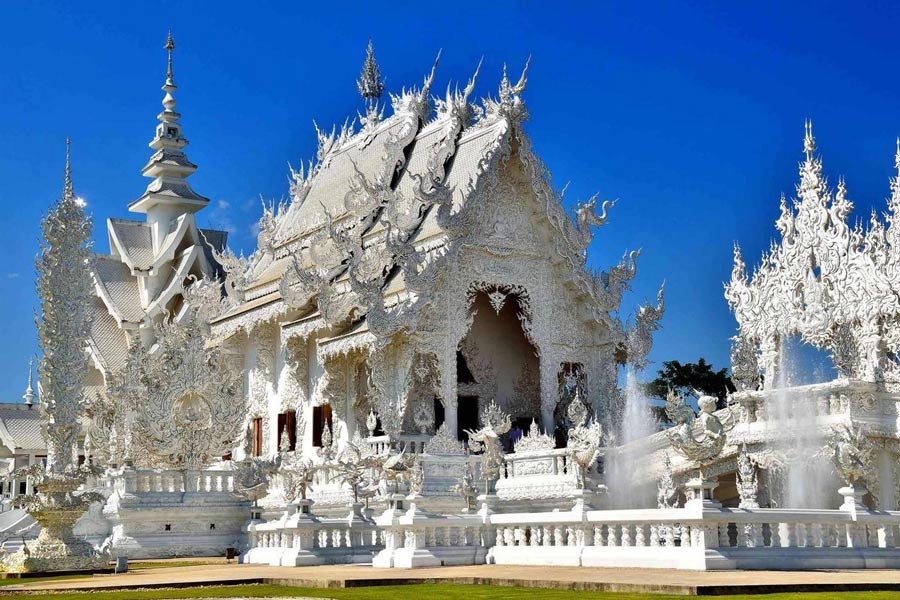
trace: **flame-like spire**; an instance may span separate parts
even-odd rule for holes
[[[66,142],[65,168],[64,171],[64,185],[63,198],[68,199],[74,199],[74,192],[71,175],[70,148],[71,140],[67,135]]]
[[[384,89],[384,82],[374,54],[374,46],[370,37],[366,50],[366,56],[360,76],[357,82],[358,91],[369,107],[370,106],[376,104],[381,97]]]
[[[900,137],[897,137],[896,144],[895,163],[895,167],[898,172],[898,177],[900,177]]]
[[[24,392],[23,398],[27,406],[33,406],[36,396],[34,392],[33,383],[33,358],[30,358],[29,362],[28,375],[28,381],[25,393]]]
[[[816,149],[811,119],[806,119],[805,124],[804,151],[806,154],[807,160],[812,160],[814,154]]]

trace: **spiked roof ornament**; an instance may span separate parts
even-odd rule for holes
[[[805,123],[804,151],[808,160],[811,160],[816,149],[812,128],[812,121],[808,118]]]
[[[896,141],[895,165],[895,167],[898,171],[898,175],[900,175],[900,137],[898,137]]]
[[[27,406],[32,406],[36,397],[33,386],[33,356],[29,361],[28,381],[25,393],[24,392],[23,398]]]
[[[375,104],[381,97],[384,90],[384,82],[374,54],[374,47],[371,39],[369,39],[366,51],[366,56],[360,76],[357,82],[358,91],[368,105]]]
[[[167,51],[168,58],[167,59],[167,84],[174,85],[173,80],[174,79],[173,72],[173,51],[175,48],[174,40],[170,29],[168,34],[166,43],[164,47]]]
[[[63,198],[68,199],[74,199],[74,192],[71,175],[70,156],[70,148],[71,140],[67,135],[66,140],[66,152],[64,176],[64,185]]]

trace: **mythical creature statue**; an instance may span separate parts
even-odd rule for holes
[[[270,458],[249,456],[239,461],[233,461],[232,466],[234,477],[234,486],[235,494],[252,502],[255,507],[258,500],[266,496],[272,477],[277,471],[282,461],[281,456]]]
[[[829,455],[836,470],[849,487],[865,487],[867,480],[871,478],[875,464],[874,445],[863,428],[858,425],[852,423],[838,425],[834,427],[831,435],[827,441],[825,449]]]
[[[581,399],[580,392],[576,387],[576,394],[568,409],[567,414],[570,422],[573,426],[568,432],[568,439],[567,446],[573,461],[577,467],[576,471],[577,486],[584,488],[586,476],[599,457],[602,438],[602,426],[595,420],[587,421],[588,408]]]
[[[745,444],[744,444],[738,457],[737,466],[737,479],[738,491],[740,499],[739,508],[759,508],[758,493],[758,477],[757,473],[758,467],[757,462],[750,455]]]
[[[499,437],[508,432],[511,427],[511,421],[509,415],[503,412],[495,402],[491,402],[482,412],[481,417],[482,428],[478,430],[465,430],[469,440],[469,447],[474,452],[482,454],[481,472],[485,485],[485,495],[489,494],[491,482],[498,478],[505,461]]]
[[[392,484],[393,494],[397,494],[400,482],[407,480],[409,470],[412,468],[415,457],[410,455],[406,455],[404,447],[399,453],[393,454],[389,454],[380,464],[380,468],[381,474],[384,480]]]
[[[282,481],[285,499],[289,503],[295,503],[302,500],[306,500],[306,496],[310,482],[314,474],[321,467],[310,460],[295,453],[294,455],[285,455],[281,460],[281,467],[279,471]]]
[[[659,329],[659,322],[665,313],[664,292],[664,283],[658,291],[656,306],[648,304],[639,308],[637,312],[633,317],[626,331],[626,345],[627,360],[637,372],[643,370],[647,364],[647,357],[652,347],[654,332]]]
[[[667,430],[668,437],[674,449],[686,457],[702,466],[714,460],[720,455],[726,444],[726,433],[734,427],[735,422],[731,412],[726,413],[724,421],[714,414],[718,402],[715,397],[698,394],[699,416],[685,403],[684,397],[670,389],[667,396],[666,413],[669,419],[678,426]]]
[[[407,477],[411,496],[419,496],[423,493],[424,487],[424,471],[421,459],[418,455],[413,459],[412,465],[408,471]]]
[[[606,201],[602,202],[601,210],[598,215],[595,209],[599,195],[594,195],[586,203],[579,203],[575,211],[575,227],[578,238],[578,246],[585,252],[593,237],[593,229],[601,226],[605,224],[607,219],[607,211],[615,206],[617,200]]]
[[[678,503],[678,488],[675,483],[670,457],[667,452],[664,456],[663,468],[657,486],[658,490],[657,495],[657,504],[658,508],[663,509],[676,508]]]
[[[222,268],[225,274],[225,280],[223,285],[229,306],[235,306],[244,301],[244,290],[247,286],[250,261],[242,255],[235,255],[227,246],[223,251],[219,251],[207,242],[213,256]]]
[[[474,509],[477,495],[477,488],[474,479],[471,463],[466,461],[464,473],[457,484],[451,489],[462,497],[465,503],[465,511],[468,512]]]
[[[371,487],[373,480],[372,473],[382,470],[385,457],[376,453],[357,431],[352,439],[348,441],[328,466],[334,471],[336,478],[346,485],[350,487],[355,504],[367,499],[373,495]]]

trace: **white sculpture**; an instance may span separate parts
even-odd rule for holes
[[[64,191],[61,198],[48,212],[41,224],[43,239],[37,265],[37,289],[41,305],[37,325],[40,344],[43,354],[39,369],[41,388],[42,429],[48,452],[46,466],[35,464],[20,471],[18,477],[22,479],[30,478],[37,491],[20,499],[28,512],[42,526],[37,541],[21,552],[4,557],[4,569],[11,571],[48,571],[97,569],[106,565],[108,553],[95,550],[91,544],[74,536],[73,526],[93,502],[105,501],[102,495],[81,489],[88,477],[97,475],[99,470],[89,464],[80,468],[72,458],[77,457],[76,443],[85,402],[83,384],[89,363],[83,347],[91,326],[92,281],[90,271],[92,222],[85,212],[83,203],[74,194],[70,173],[69,143],[67,139]]]
[[[715,414],[717,399],[711,396],[701,395],[698,400],[700,411],[699,417],[685,402],[682,396],[669,389],[666,406],[667,417],[678,426],[666,432],[674,449],[689,459],[702,466],[714,460],[720,455],[726,444],[726,432],[735,426],[733,418],[729,412],[724,423]]]
[[[867,436],[866,429],[854,423],[836,425],[827,441],[826,448],[836,471],[841,477],[849,488],[854,488],[859,492],[866,493],[867,480],[872,478],[875,468],[874,444]]]
[[[781,339],[796,334],[813,346],[830,350],[841,375],[872,381],[886,379],[890,384],[897,379],[898,367],[894,359],[900,348],[900,178],[891,178],[891,192],[884,223],[874,211],[867,228],[851,226],[848,220],[853,206],[842,179],[834,191],[826,185],[821,159],[815,157],[816,148],[811,125],[807,122],[804,143],[805,159],[800,166],[800,180],[793,206],[782,196],[781,213],[776,225],[781,237],[780,243],[773,245],[750,278],[739,248],[735,245],[733,277],[726,287],[726,295],[740,326],[741,345],[759,345],[767,388],[775,385],[775,370]],[[740,372],[749,371],[749,361],[741,360]],[[900,147],[899,143],[895,165],[900,173]],[[743,352],[738,355],[749,359],[749,353]]]
[[[158,351],[150,353],[139,343],[133,344],[126,365],[111,387],[111,394],[119,400],[122,411],[129,416],[131,436],[135,464],[142,467],[184,469],[198,469],[210,464],[235,447],[241,436],[245,413],[238,399],[241,392],[240,374],[230,367],[217,347],[208,347],[196,310],[190,310],[184,321],[160,325],[157,329]]]
[[[478,430],[465,430],[469,440],[470,450],[476,453],[481,453],[481,476],[485,483],[485,495],[490,494],[490,486],[499,476],[504,463],[503,452],[500,441],[500,436],[508,432],[511,427],[510,417],[500,409],[495,402],[491,401],[488,406],[483,409],[480,416],[482,427]]]
[[[758,481],[757,472],[758,466],[756,462],[750,455],[745,444],[742,446],[741,451],[738,457],[737,480],[737,484],[741,508],[759,508],[758,495]]]
[[[585,488],[586,476],[599,457],[602,438],[602,427],[595,419],[587,420],[587,409],[581,400],[580,394],[576,390],[576,394],[568,409],[568,417],[573,426],[568,432],[568,440],[567,447],[571,453],[572,459],[576,466],[577,487]]]

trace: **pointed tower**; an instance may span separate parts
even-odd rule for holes
[[[33,386],[33,357],[29,361],[28,383],[23,398],[25,405],[31,407],[35,403],[36,395]],[[68,167],[68,160],[67,165]]]
[[[165,93],[162,103],[164,109],[158,116],[159,123],[156,128],[155,137],[148,145],[156,151],[142,170],[142,175],[153,179],[141,197],[129,204],[129,211],[147,214],[147,221],[153,228],[153,241],[157,247],[173,219],[184,213],[194,213],[208,205],[209,200],[195,192],[187,181],[188,177],[196,171],[197,167],[189,161],[183,150],[188,144],[179,121],[181,115],[174,110],[176,105],[173,93],[177,88],[174,82],[173,62],[174,41],[170,31],[165,46],[167,53],[167,71],[165,83],[161,88]]]
[[[190,281],[219,274],[213,251],[222,252],[227,240],[226,232],[198,228],[195,214],[209,203],[208,199],[196,193],[186,180],[196,169],[183,152],[187,144],[179,122],[180,114],[175,111],[173,61],[174,41],[170,32],[165,45],[168,59],[162,111],[159,115],[154,137],[149,145],[155,152],[142,170],[143,175],[152,179],[143,194],[128,206],[131,211],[146,214],[146,221],[109,218],[107,222],[110,254],[96,254],[92,264],[97,298],[97,315],[90,345],[96,366],[105,376],[123,367],[129,343],[137,339],[150,346],[155,339],[155,326],[167,319],[176,318],[185,308],[183,290]]]

